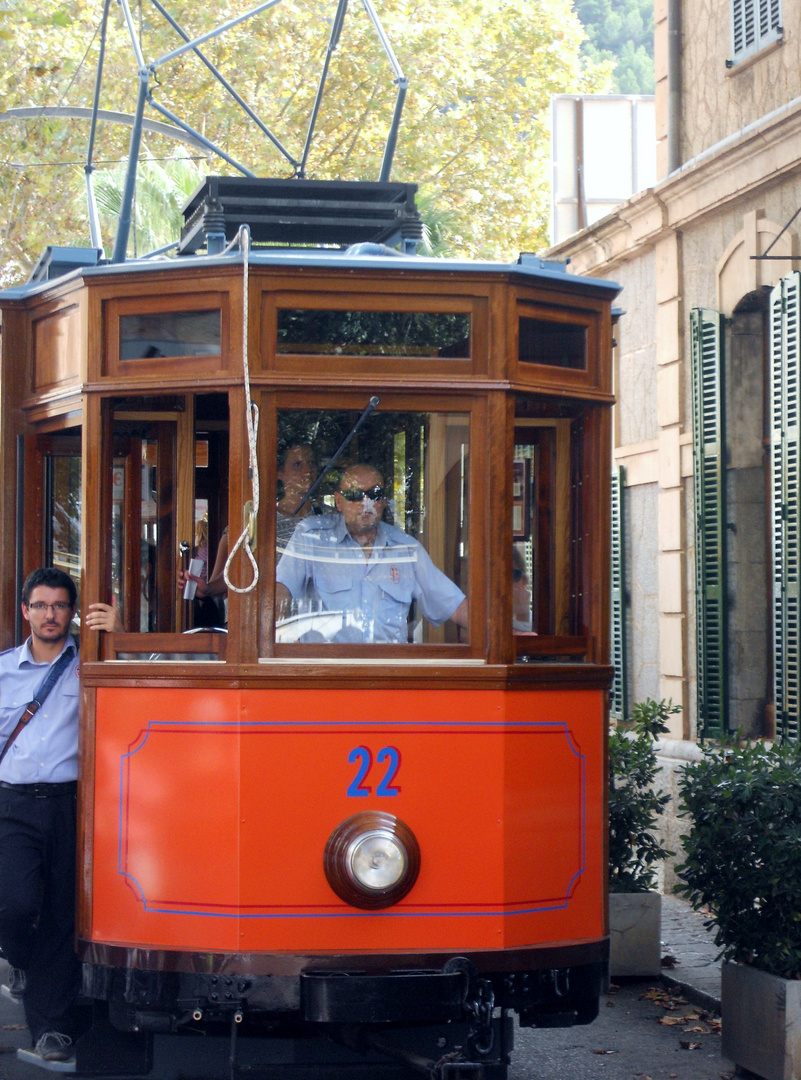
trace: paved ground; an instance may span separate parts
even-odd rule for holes
[[[720,1004],[721,962],[717,957],[720,950],[714,943],[714,933],[704,926],[706,917],[692,910],[686,902],[676,897],[664,896],[662,900],[662,978],[666,985],[680,992],[686,997],[711,1012],[719,1012]]]
[[[685,995],[671,991],[658,980],[629,979],[612,986],[610,994],[601,997],[599,1018],[589,1026],[550,1030],[529,1029],[517,1030],[509,1080],[735,1080],[735,1065],[723,1057],[721,1049],[720,1022],[700,1006],[691,1004]]]

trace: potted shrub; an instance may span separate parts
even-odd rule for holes
[[[655,789],[657,772],[656,743],[658,737],[668,731],[667,718],[681,709],[670,702],[647,700],[634,706],[629,721],[611,732],[609,743],[609,867],[610,973],[613,977],[659,975],[661,959],[661,896],[656,889],[658,864],[672,853],[661,845],[654,832],[669,795]]]
[[[801,1076],[801,747],[756,743],[708,750],[702,760],[687,766],[679,785],[682,811],[693,820],[688,834],[684,836],[685,860],[676,870],[685,883],[680,888],[696,910],[708,910],[723,957],[721,1000],[724,1057],[769,1080],[787,1080]]]

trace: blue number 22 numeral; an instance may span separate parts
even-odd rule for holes
[[[361,785],[372,765],[372,755],[369,749],[363,746],[359,746],[350,751],[348,763],[360,762],[357,772],[347,791],[348,797],[367,797],[370,793],[371,787]]]
[[[371,793],[372,789],[370,785],[364,783],[373,764],[373,757],[371,752],[366,746],[359,746],[352,749],[348,757],[348,763],[359,763],[355,776],[347,790],[348,797],[366,797]],[[375,759],[379,763],[388,762],[385,773],[376,790],[376,795],[380,797],[388,797],[397,796],[401,790],[399,786],[394,786],[394,782],[400,769],[401,761],[400,751],[395,747],[390,746],[380,749]]]

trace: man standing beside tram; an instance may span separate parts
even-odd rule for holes
[[[72,1058],[71,1042],[77,1033],[76,1002],[80,986],[80,965],[74,947],[76,832],[76,809],[78,766],[79,663],[77,641],[69,632],[77,604],[77,590],[71,576],[53,567],[35,570],[25,581],[21,595],[22,615],[31,632],[25,643],[0,654],[0,946],[12,968],[11,993],[22,1001],[34,1051],[43,1061],[62,1062]],[[122,629],[115,606],[91,605],[86,624],[100,618],[99,629]]]

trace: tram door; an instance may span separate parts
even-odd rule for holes
[[[111,589],[121,610],[125,627],[132,632],[169,633],[222,622],[224,616],[204,619],[199,604],[184,603],[178,593],[177,570],[182,557],[185,566],[191,556],[201,556],[207,577],[227,521],[228,439],[227,400],[223,394],[115,400],[112,409],[113,470],[112,475],[112,551]]]
[[[514,630],[533,631],[541,635],[567,635],[573,632],[570,617],[571,567],[571,419],[525,419],[516,420],[513,468],[513,570]]]

